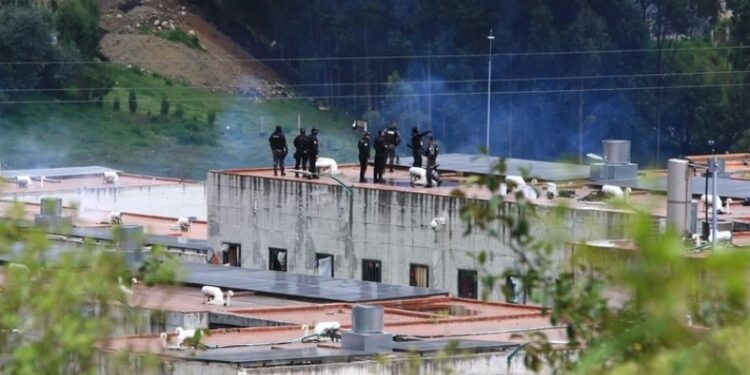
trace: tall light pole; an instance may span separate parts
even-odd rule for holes
[[[490,107],[491,101],[491,85],[492,63],[492,44],[495,37],[491,28],[490,35],[486,37],[489,41],[488,68],[487,95],[487,113],[486,136],[486,151],[489,156],[490,154],[490,129],[491,111]]]

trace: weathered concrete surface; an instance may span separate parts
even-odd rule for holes
[[[209,245],[218,250],[223,242],[238,243],[242,246],[242,267],[268,269],[268,247],[288,249],[288,272],[315,273],[316,252],[334,254],[334,273],[337,278],[361,279],[362,259],[382,260],[382,282],[409,285],[409,263],[425,264],[429,266],[430,287],[445,289],[457,295],[457,269],[477,269],[474,256],[481,250],[488,251],[489,270],[499,273],[517,261],[508,244],[509,233],[501,229],[499,238],[493,238],[484,231],[473,231],[466,236],[467,225],[460,217],[460,211],[469,200],[453,197],[380,189],[354,188],[350,195],[340,186],[293,181],[211,171],[206,182],[208,211]],[[629,214],[609,210],[597,209],[573,209],[554,225],[533,225],[534,233],[540,235],[568,234],[567,240],[585,240],[623,237]],[[445,218],[445,225],[433,230],[429,223],[436,217]],[[564,242],[558,241],[559,247],[554,256],[556,261],[562,263]],[[538,211],[543,219],[551,216],[552,209],[540,207]],[[511,213],[519,211],[515,204],[506,203],[503,209]],[[493,297],[500,300],[499,290]]]
[[[162,364],[158,370],[158,374],[167,375],[291,375],[301,374],[324,375],[373,374],[388,374],[392,375],[409,374],[438,374],[445,373],[468,374],[527,374],[532,372],[525,368],[523,362],[524,352],[519,352],[514,355],[509,363],[508,358],[511,351],[498,352],[442,357],[426,356],[415,361],[402,354],[386,357],[384,361],[376,360],[367,360],[355,362],[333,363],[310,365],[300,365],[269,367],[241,368],[234,364],[209,363],[194,361],[162,359]],[[105,370],[108,364],[108,356],[103,356],[102,374],[113,373]],[[543,369],[540,373],[549,373]],[[131,365],[137,362],[130,360]]]
[[[192,183],[148,186],[83,187],[79,189],[54,191],[5,193],[1,195],[3,199],[9,199],[29,203],[39,203],[42,198],[51,196],[63,199],[63,204],[67,206],[76,205],[79,209],[80,215],[85,216],[88,211],[116,211],[168,217],[187,217],[194,216],[199,220],[206,220],[205,190],[203,184]]]

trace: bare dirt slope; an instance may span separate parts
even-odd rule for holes
[[[101,27],[106,33],[101,40],[101,51],[113,62],[131,64],[176,80],[181,80],[195,86],[204,86],[251,95],[269,96],[278,95],[289,95],[282,85],[278,84],[279,78],[275,73],[214,27],[175,0],[99,0],[102,11]],[[186,44],[170,41],[156,35],[157,32],[179,30],[197,37],[202,49],[191,48]]]

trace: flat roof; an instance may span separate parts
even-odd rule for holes
[[[526,175],[530,178],[546,181],[556,181],[587,180],[590,175],[590,166],[559,162],[541,161],[509,158],[505,158],[506,170],[504,175]],[[439,155],[437,160],[440,170],[444,170],[470,174],[486,174],[491,172],[493,167],[503,158],[471,154],[449,153]],[[401,157],[400,166],[410,167],[413,162],[413,157]]]
[[[618,186],[623,188],[628,187],[635,189],[652,191],[666,193],[667,189],[667,175],[646,175],[633,179],[600,181],[589,183],[593,186],[610,185]],[[750,197],[750,181],[730,178],[717,178],[717,191],[720,197],[725,198],[742,199]],[[697,196],[705,194],[706,190],[706,177],[699,175],[695,175],[692,180],[692,193]],[[712,192],[712,186],[710,178],[707,186],[709,194]]]
[[[120,171],[106,167],[96,166],[83,166],[79,167],[46,168],[30,169],[8,170],[0,170],[0,176],[6,178],[15,178],[20,175],[24,175],[33,178],[38,178],[42,176],[51,178],[72,177],[76,176],[101,175],[107,172],[120,172]]]
[[[123,173],[120,173],[118,181],[114,183],[108,183],[104,180],[103,174],[76,175],[46,179],[43,186],[40,179],[33,179],[30,185],[26,187],[20,187],[16,183],[8,182],[4,183],[0,191],[0,196],[5,195],[32,193],[50,193],[68,191],[77,191],[83,189],[104,189],[177,185],[201,185],[197,182],[188,180],[182,180],[166,178]]]
[[[161,246],[171,248],[187,249],[199,252],[206,252],[211,249],[208,245],[208,241],[204,239],[199,239],[156,234],[151,234],[145,233],[143,240],[144,245],[150,245]],[[60,234],[70,237],[87,238],[97,240],[110,241],[114,241],[114,237],[111,227],[72,227],[69,232]]]
[[[355,280],[339,279],[313,275],[298,274],[276,271],[257,270],[245,268],[220,266],[208,264],[184,263],[185,273],[178,278],[180,283],[195,285],[209,285],[236,290],[242,290],[259,292],[267,294],[325,301],[358,302],[421,297],[436,295],[445,295],[449,293],[442,290]]]

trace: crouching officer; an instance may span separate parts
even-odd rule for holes
[[[303,170],[307,170],[307,163],[309,155],[309,151],[308,138],[306,134],[306,130],[302,127],[298,136],[296,136],[293,143],[295,148],[295,152],[294,156],[295,162],[295,170],[300,170],[301,167]],[[299,177],[299,173],[295,171],[295,177]]]
[[[281,126],[277,125],[275,130],[269,138],[269,143],[272,151],[273,157],[273,162],[274,176],[278,176],[277,168],[279,168],[282,176],[285,176],[284,165],[284,160],[288,152],[286,140],[282,130]]]
[[[365,175],[370,154],[370,132],[365,131],[362,138],[358,141],[358,153],[360,168],[360,177],[359,182],[363,183],[367,182]]]
[[[427,176],[427,183],[426,187],[432,187],[433,179],[436,180],[434,173],[437,166],[436,160],[439,153],[439,149],[438,145],[434,142],[434,137],[429,136],[427,146],[425,147],[424,154],[426,157],[426,164],[425,168]],[[438,179],[438,185],[440,182]]]

